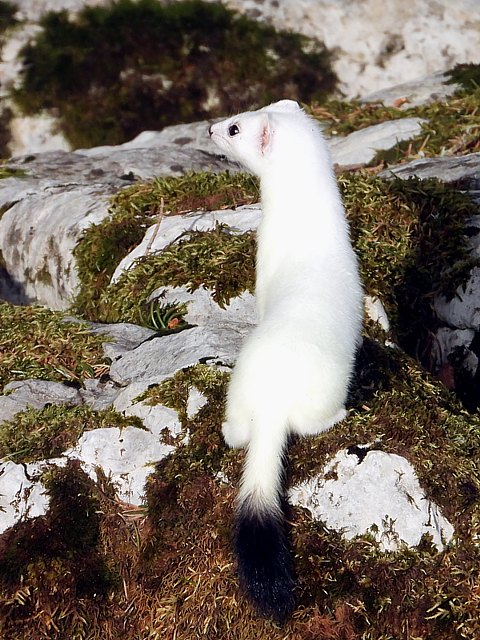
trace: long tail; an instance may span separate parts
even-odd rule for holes
[[[285,464],[286,428],[283,427],[276,432],[255,430],[249,446],[238,501],[234,541],[238,564],[239,581],[244,591],[260,614],[270,618],[281,624],[289,617],[294,607],[292,556],[289,540],[286,517],[285,480]]]

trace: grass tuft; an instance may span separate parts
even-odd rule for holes
[[[60,381],[80,381],[86,378],[98,377],[108,370],[103,354],[102,342],[106,341],[105,337],[93,336],[86,325],[67,321],[64,314],[37,307],[22,307],[0,302],[0,324],[2,328],[2,349],[0,353],[0,388],[12,380],[24,380],[29,378]]]

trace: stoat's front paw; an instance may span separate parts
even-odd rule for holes
[[[249,429],[240,427],[238,424],[233,425],[230,421],[225,421],[222,426],[222,433],[225,441],[227,445],[233,448],[239,448],[244,447],[248,444],[249,438]]]

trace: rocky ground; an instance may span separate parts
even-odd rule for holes
[[[220,432],[226,382],[242,340],[255,323],[254,274],[255,230],[261,215],[256,182],[210,146],[204,122],[145,133],[121,146],[25,155],[6,162],[0,182],[1,320],[0,395],[0,519],[1,627],[4,638],[372,638],[477,638],[479,633],[479,391],[478,300],[480,211],[478,87],[462,69],[376,94],[375,101],[312,105],[312,113],[324,123],[361,264],[366,293],[365,339],[351,392],[349,418],[329,433],[292,443],[290,481],[292,533],[298,576],[297,611],[283,631],[257,618],[238,591],[230,546],[230,525],[242,454],[225,449]]]
[[[276,1],[226,0],[224,5],[263,23],[273,25],[276,29],[292,31],[323,42],[331,54],[332,69],[338,77],[338,90],[348,98],[370,94],[384,88],[451,68],[458,63],[477,62],[480,55],[480,14],[477,0],[460,0],[453,4],[445,0],[423,0],[410,5],[392,0],[385,5],[377,0],[363,0],[352,5],[348,0],[282,0]],[[11,114],[9,148],[14,155],[24,153],[72,148],[71,142],[58,127],[58,113],[53,109],[32,114],[23,112],[11,97],[11,90],[20,88],[22,66],[20,52],[27,43],[33,41],[41,32],[40,21],[48,11],[66,11],[71,15],[77,14],[85,7],[107,6],[110,0],[12,0],[11,4],[16,7],[18,23],[3,36],[0,70],[0,97]]]

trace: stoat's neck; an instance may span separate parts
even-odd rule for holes
[[[283,226],[290,239],[304,235],[308,237],[319,236],[315,241],[334,242],[347,234],[347,229],[340,197],[335,178],[329,166],[322,170],[316,165],[310,165],[293,168],[287,164],[283,165],[272,165],[268,172],[261,177],[261,188],[263,217],[262,226],[266,228]]]

